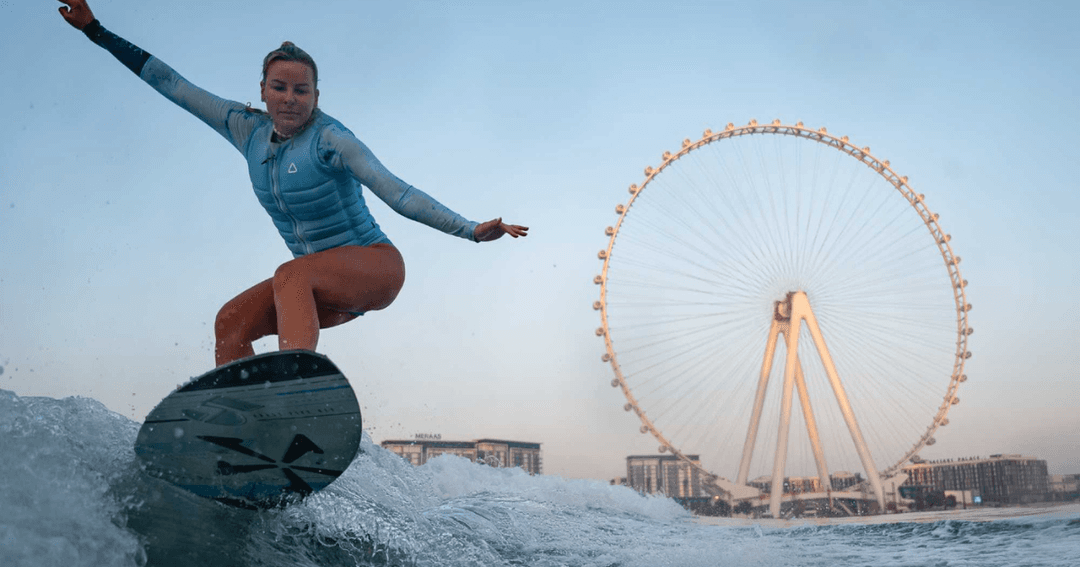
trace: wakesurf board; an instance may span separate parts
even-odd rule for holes
[[[294,350],[260,354],[229,363],[191,380],[164,398],[145,418],[134,447],[147,473],[200,496],[243,508],[267,508],[283,505],[325,488],[344,472],[358,453],[363,424],[355,393],[345,376],[327,357],[310,351]]]

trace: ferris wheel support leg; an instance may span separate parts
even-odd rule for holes
[[[791,417],[792,401],[796,369],[798,365],[797,350],[798,350],[799,320],[792,316],[785,332],[786,346],[787,351],[780,411],[780,419],[776,451],[770,493],[770,513],[773,518],[780,518],[783,485]]]
[[[797,361],[795,373],[795,384],[799,397],[817,467],[822,490],[831,490],[831,482],[829,478],[828,470],[815,419],[802,370],[801,361]]]
[[[804,292],[797,292],[791,298],[792,321],[804,319],[824,364],[826,372],[839,404],[841,411],[854,443],[862,464],[868,476],[868,481],[882,510],[885,506],[883,489],[880,477],[857,423],[855,416],[838,375],[836,369],[808,300]]]
[[[766,393],[778,337],[781,331],[782,323],[775,317],[772,322],[768,338],[759,381],[738,473],[735,484],[746,486],[748,480],[748,476]]]

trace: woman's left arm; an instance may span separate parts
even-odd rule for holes
[[[350,133],[332,127],[322,130],[319,146],[320,159],[334,169],[342,168],[369,189],[395,211],[408,218],[449,234],[477,242],[492,241],[507,233],[516,238],[527,234],[528,228],[516,225],[507,225],[496,219],[482,224],[467,220],[422,191],[406,183],[388,171],[366,146]]]
[[[243,151],[243,146],[258,121],[256,114],[249,112],[245,105],[216,96],[192,84],[161,60],[103,27],[84,0],[61,0],[69,6],[59,8],[60,13],[69,24],[83,32],[91,41],[109,52],[126,67],[165,97],[201,120],[227,139],[238,149]]]

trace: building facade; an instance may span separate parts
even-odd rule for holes
[[[699,469],[686,462],[674,455],[649,455],[647,456],[628,456],[626,483],[629,487],[641,493],[650,494],[660,493],[673,498],[704,498],[708,496],[702,486],[703,479]],[[700,462],[698,455],[687,455],[689,459],[696,464]]]
[[[842,471],[838,471],[829,475],[830,487],[824,487],[818,476],[808,477],[789,476],[784,478],[783,493],[788,494],[823,493],[828,490],[841,491],[854,487],[863,481],[861,474]],[[762,476],[747,482],[751,486],[757,488],[766,494],[771,494],[772,476]]]
[[[1048,497],[1049,484],[1046,461],[1024,456],[996,454],[988,458],[976,457],[962,459],[921,462],[903,467],[902,471],[909,476],[903,486],[927,486],[949,491],[969,490],[983,501],[1004,504],[1015,504],[1042,501]]]
[[[1048,488],[1051,500],[1076,500],[1080,499],[1080,474],[1072,474],[1070,475],[1050,475]]]
[[[475,442],[477,454],[477,459],[493,466],[502,467],[515,467],[523,469],[531,474],[541,474],[542,467],[540,451],[540,444],[535,443],[489,439],[480,439]]]
[[[490,439],[483,439],[472,441],[446,441],[439,439],[426,437],[409,440],[388,440],[381,443],[383,447],[401,456],[416,466],[423,465],[429,460],[443,454],[451,454],[495,467],[518,467],[531,474],[542,474],[542,460],[539,443]]]

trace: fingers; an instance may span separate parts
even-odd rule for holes
[[[60,13],[66,18],[70,17],[77,8],[79,8],[78,0],[60,0],[61,3],[66,5],[59,8]]]
[[[517,225],[511,225],[501,224],[500,228],[501,227],[505,233],[515,238],[527,236],[528,227]]]
[[[66,5],[59,8],[58,10],[62,17],[71,25],[77,29],[81,30],[94,19],[93,13],[88,6],[85,0],[60,0],[60,2]]]
[[[477,242],[484,242],[496,240],[507,234],[514,238],[527,236],[528,227],[503,223],[501,217],[477,225],[474,231],[474,237]]]

